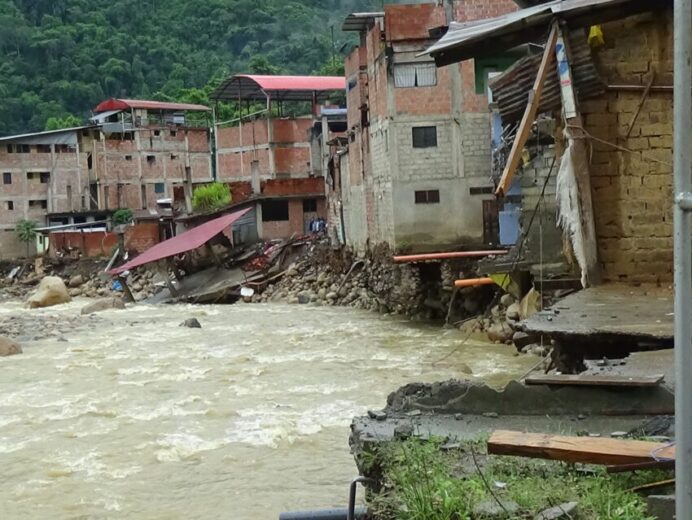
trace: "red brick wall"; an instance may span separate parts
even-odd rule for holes
[[[429,29],[447,25],[445,10],[444,6],[438,6],[429,2],[429,4],[409,5],[397,5],[395,4],[385,5],[385,30],[387,41],[390,42],[406,40],[429,39]]]
[[[457,0],[454,5],[454,13],[456,21],[463,22],[497,17],[510,12],[516,11],[518,7],[513,0]],[[488,112],[488,103],[487,96],[484,94],[475,94],[475,83],[474,60],[468,60],[458,65],[461,67],[463,87],[463,111],[468,112]]]
[[[265,144],[268,142],[267,125],[267,121],[263,119],[244,123],[242,126],[242,138],[243,146],[249,146],[253,144]],[[219,148],[232,148],[240,146],[240,131],[237,125],[236,126],[219,128],[218,141]]]
[[[400,88],[394,89],[397,113],[413,115],[432,115],[449,114],[452,109],[452,94],[450,77],[448,68],[439,68],[437,71],[437,85],[432,87]],[[487,99],[486,101],[486,111],[487,109]]]
[[[312,125],[312,118],[298,118],[296,119],[272,119],[273,137],[273,142],[278,143],[308,143],[308,132]]]
[[[50,232],[50,249],[52,256],[60,249],[70,248],[80,250],[85,257],[107,257],[111,255],[113,248],[117,246],[118,240],[116,234],[108,232],[90,232],[69,231],[65,232]],[[129,251],[143,252],[159,242],[159,224],[146,222],[137,224],[128,228],[125,234],[125,247]]]
[[[276,174],[279,175],[303,176],[307,176],[311,169],[310,164],[310,148],[302,147],[277,147],[273,149],[275,164]]]
[[[323,194],[325,190],[324,187],[324,179],[321,177],[311,177],[313,178],[291,179],[276,179],[264,181],[261,186],[262,194],[266,196],[282,196],[307,194],[305,195]]]

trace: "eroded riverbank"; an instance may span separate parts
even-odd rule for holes
[[[220,306],[134,306],[124,311],[109,311],[90,317],[77,317],[85,299],[67,305],[29,312],[16,302],[0,305],[0,324],[12,317],[18,334],[27,338],[22,355],[1,359],[3,375],[0,397],[0,458],[7,482],[0,492],[1,518],[68,518],[84,516],[134,518],[276,518],[281,510],[344,505],[349,481],[357,472],[348,448],[348,426],[353,416],[381,406],[389,392],[410,381],[433,381],[463,375],[499,385],[525,372],[536,360],[530,356],[515,357],[513,347],[470,342],[459,348],[463,335],[457,330],[444,330],[353,309],[272,304]],[[203,329],[177,327],[187,317],[198,317]],[[38,324],[49,332],[32,335]]]

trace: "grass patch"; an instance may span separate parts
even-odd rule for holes
[[[579,520],[654,520],[646,515],[645,498],[627,490],[638,485],[670,478],[671,472],[653,471],[608,475],[603,468],[589,467],[593,472],[578,471],[574,465],[557,462],[514,457],[486,456],[485,441],[467,443],[457,450],[441,452],[441,440],[420,441],[415,439],[391,443],[378,449],[369,462],[380,470],[382,488],[370,500],[378,520],[473,520],[484,517],[473,514],[475,508],[480,502],[495,501],[493,494],[502,501],[511,500],[519,505],[520,511],[493,518],[518,519],[532,518],[544,509],[569,501],[579,502]]]

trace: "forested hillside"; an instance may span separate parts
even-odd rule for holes
[[[0,135],[45,129],[83,120],[98,102],[110,96],[168,99],[203,99],[213,83],[230,72],[262,72],[311,73],[328,70],[333,54],[341,62],[340,47],[351,38],[339,30],[347,12],[382,8],[382,0],[0,0]],[[334,46],[330,32],[334,26]]]

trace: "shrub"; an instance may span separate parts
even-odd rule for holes
[[[117,226],[118,225],[122,225],[130,223],[133,219],[133,213],[131,209],[125,208],[123,209],[118,209],[113,215],[113,224]]]
[[[200,187],[194,190],[192,200],[192,206],[195,211],[211,211],[224,206],[230,203],[232,199],[230,189],[226,184],[216,182]]]
[[[26,243],[27,251],[27,256],[29,256],[30,246],[35,240],[37,235],[36,229],[37,227],[37,223],[29,220],[23,219],[17,223],[15,228],[15,232],[20,241]]]

